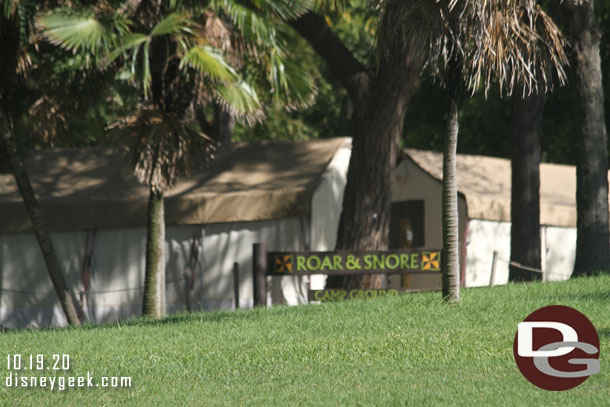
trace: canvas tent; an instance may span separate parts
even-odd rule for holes
[[[252,306],[251,265],[252,243],[265,242],[269,250],[333,250],[350,152],[350,139],[339,138],[304,142],[270,142],[239,144],[221,153],[208,170],[194,168],[190,177],[182,179],[166,196],[166,225],[167,300],[169,312],[184,309],[188,291],[194,309],[232,308],[233,304],[232,270],[234,262],[240,266],[240,306]],[[130,173],[126,156],[115,150],[95,148],[32,152],[25,162],[70,287],[90,321],[100,322],[137,315],[140,311],[143,281],[148,189],[138,184]],[[41,326],[62,325],[66,322],[53,290],[21,198],[11,174],[0,174],[0,326]],[[306,302],[307,280],[303,278],[273,279],[269,302],[294,304]],[[194,269],[193,278],[185,278],[187,265]]]
[[[466,287],[489,285],[494,251],[498,253],[493,284],[505,284],[508,280],[508,261],[510,257],[510,236],[511,162],[507,159],[457,154],[458,206],[462,260],[463,282]],[[544,280],[566,280],[571,274],[575,257],[576,235],[576,172],[573,166],[542,163],[540,168],[541,180],[540,196],[541,214],[542,268]],[[425,219],[422,233],[425,237],[419,241],[427,248],[440,248],[442,243],[441,205],[442,153],[407,149],[394,174],[393,201],[395,206],[399,202],[421,202]],[[440,286],[440,277],[433,281],[414,280],[410,282],[412,288]]]
[[[234,304],[232,272],[234,262],[240,266],[239,294],[241,307],[252,307],[252,243],[266,243],[269,251],[334,250],[352,143],[346,137],[314,141],[241,143],[220,154],[209,169],[194,169],[190,177],[181,179],[166,199],[166,251],[168,312],[185,309],[187,295],[194,309],[229,309]],[[26,163],[68,282],[89,320],[99,322],[139,315],[143,287],[148,189],[136,182],[129,170],[123,153],[100,148],[32,152]],[[507,283],[510,252],[510,160],[458,154],[457,160],[462,284],[468,287],[489,285],[494,251],[498,253],[493,284]],[[21,199],[11,174],[0,174],[0,326],[44,326],[65,324]],[[392,176],[391,248],[414,248],[441,249],[441,201],[442,153],[405,149]],[[561,165],[541,164],[541,225],[543,279],[560,280],[569,278],[573,267],[576,240],[575,167]],[[299,304],[307,300],[307,288],[323,288],[323,276],[271,279],[269,303]],[[440,289],[440,275],[391,276],[391,285],[414,289]],[[193,268],[193,280],[185,278],[185,270]]]

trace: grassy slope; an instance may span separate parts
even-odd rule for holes
[[[1,358],[0,405],[145,405],[264,406],[370,406],[477,405],[536,406],[567,405],[600,406],[610,404],[610,275],[561,283],[531,284],[465,290],[460,306],[443,305],[438,292],[394,298],[248,311],[208,313],[174,317],[160,322],[136,321],[121,325],[59,330],[0,333]],[[547,392],[534,387],[521,376],[513,360],[512,343],[518,322],[540,306],[559,304],[575,307],[590,318],[600,334],[602,371],[575,389],[565,392]],[[132,376],[134,384],[131,389],[77,389],[61,392],[38,389],[17,389],[4,387],[7,353],[35,354],[70,353],[73,368],[70,375],[85,375],[88,370],[95,376]]]

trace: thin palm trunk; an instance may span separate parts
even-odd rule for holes
[[[459,124],[458,100],[459,78],[459,63],[458,66],[451,66],[450,70],[455,71],[450,76],[450,94],[449,115],[447,123],[443,155],[442,207],[442,221],[443,243],[441,258],[442,284],[442,294],[444,299],[449,302],[458,302],[460,293],[459,258],[458,196],[456,165],[456,159]]]
[[[44,224],[40,209],[22,160],[18,154],[14,139],[14,134],[7,123],[2,135],[2,147],[8,159],[9,166],[14,177],[19,190],[30,218],[34,232],[43,256],[52,283],[68,323],[73,326],[79,326],[80,322],[72,296],[67,287],[63,273],[51,238]]]
[[[151,190],[149,198],[148,211],[148,224],[147,235],[145,280],[142,311],[143,315],[158,318],[165,315],[165,257],[164,253],[165,237],[164,204],[164,198],[162,193],[156,193]]]
[[[543,93],[533,94],[525,97],[519,92],[514,96],[511,123],[512,154],[511,161],[512,176],[511,199],[511,261],[532,268],[541,269],[540,214],[540,181],[541,127],[542,115],[547,96]],[[530,281],[542,278],[540,274],[520,267],[510,266],[509,281]]]

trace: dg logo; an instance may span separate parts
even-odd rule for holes
[[[567,390],[578,386],[590,376],[600,371],[599,353],[600,349],[599,338],[593,325],[586,316],[574,309],[566,306],[553,305],[541,308],[533,312],[522,322],[518,324],[518,330],[514,340],[513,348],[514,358],[521,373],[533,384],[543,389],[556,391]]]

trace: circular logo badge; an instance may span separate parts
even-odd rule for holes
[[[599,338],[595,328],[586,316],[574,309],[566,306],[553,305],[541,308],[533,312],[522,322],[518,324],[518,329],[514,339],[513,350],[515,361],[522,374],[533,384],[542,389],[554,391],[561,391],[573,388],[581,384],[591,375],[599,372],[600,368],[599,357]]]

